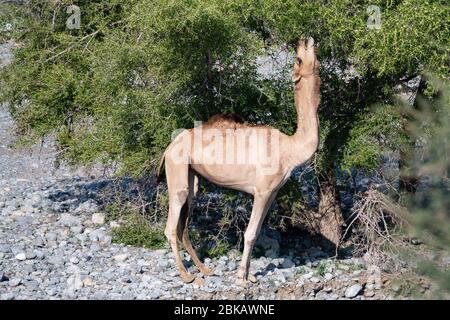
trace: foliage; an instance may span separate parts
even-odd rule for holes
[[[162,230],[150,226],[149,222],[140,215],[133,214],[128,216],[126,220],[117,228],[113,229],[113,241],[119,243],[135,246],[143,247],[148,248],[161,248],[165,246],[166,242],[166,238]]]
[[[319,59],[323,62],[321,119],[323,143],[322,154],[324,163],[337,160],[345,166],[375,167],[383,148],[372,146],[373,138],[381,134],[370,126],[377,117],[389,114],[388,120],[395,116],[388,106],[393,88],[403,77],[420,73],[422,65],[428,65],[443,74],[447,74],[446,61],[449,52],[442,47],[449,34],[445,18],[446,10],[439,1],[398,1],[394,2],[336,1],[298,1],[288,2],[272,0],[194,1],[136,0],[127,2],[98,0],[94,1],[31,1],[21,9],[20,23],[15,24],[14,37],[23,44],[15,53],[15,62],[2,73],[1,99],[9,102],[12,113],[18,124],[17,131],[22,141],[33,140],[57,130],[61,153],[74,164],[90,164],[97,160],[121,165],[123,173],[142,174],[155,165],[155,160],[169,140],[173,129],[192,126],[194,120],[204,120],[218,112],[235,112],[254,122],[269,123],[289,133],[296,129],[290,84],[287,80],[267,80],[258,76],[255,58],[263,54],[262,47],[276,47],[285,42],[292,44],[300,35],[313,35],[319,45]],[[67,5],[72,3],[81,7],[82,23],[80,30],[68,30],[65,26]],[[382,15],[382,30],[366,30],[367,8],[370,4],[379,4]],[[376,130],[387,132],[398,127],[394,120],[377,125]],[[375,103],[385,105],[382,112],[369,106]],[[350,77],[340,76],[350,71]]]
[[[411,165],[420,176],[427,177],[426,187],[418,191],[416,195],[410,198],[407,204],[410,213],[408,217],[412,226],[411,231],[420,238],[426,239],[427,245],[431,247],[436,254],[432,259],[420,257],[416,258],[419,271],[434,280],[441,290],[440,294],[450,294],[450,273],[447,266],[443,265],[441,259],[448,259],[450,252],[449,246],[450,240],[450,201],[448,196],[450,187],[450,145],[449,141],[450,133],[450,86],[448,81],[442,81],[429,74],[429,78],[436,90],[436,98],[432,99],[424,97],[420,98],[417,110],[410,110],[412,118],[411,129],[417,139],[422,142],[422,156],[415,159]]]

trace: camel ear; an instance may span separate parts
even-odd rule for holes
[[[302,76],[299,74],[294,72],[291,79],[293,79],[291,80],[295,83],[300,80]]]
[[[309,48],[313,47],[315,42],[313,38],[311,37],[309,37],[307,41],[307,48]]]

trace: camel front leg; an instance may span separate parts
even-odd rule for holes
[[[258,236],[263,222],[269,208],[276,195],[276,192],[271,193],[255,194],[252,212],[249,223],[245,232],[244,237],[244,249],[241,262],[240,267],[237,273],[238,279],[244,282],[248,280],[252,282],[257,282],[256,277],[250,274],[249,275],[249,271],[251,256],[254,244]]]

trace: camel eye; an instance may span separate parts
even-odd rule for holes
[[[301,58],[297,58],[297,62],[298,64],[302,64],[302,59]]]

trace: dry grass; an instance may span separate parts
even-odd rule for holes
[[[389,260],[394,263],[394,267],[400,263],[394,261],[406,243],[404,230],[409,226],[406,218],[407,210],[393,201],[386,195],[375,189],[371,189],[358,195],[347,225],[343,239],[352,231],[352,240],[354,247],[354,255],[364,256],[369,262],[380,266],[385,264]]]

